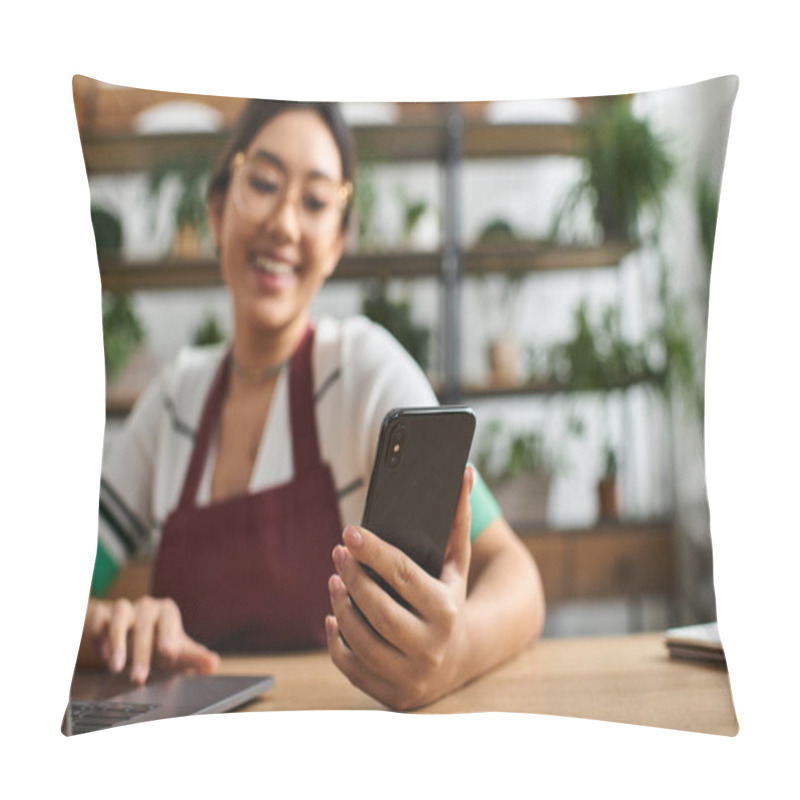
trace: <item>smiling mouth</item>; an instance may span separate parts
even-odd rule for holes
[[[274,276],[290,276],[294,274],[294,268],[290,265],[283,261],[279,261],[265,256],[256,256],[252,262],[257,272]]]

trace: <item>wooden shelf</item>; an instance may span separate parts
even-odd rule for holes
[[[461,157],[466,159],[497,158],[525,158],[549,155],[576,156],[581,154],[580,134],[575,126],[566,124],[502,124],[474,123],[466,122],[461,149]],[[390,126],[359,126],[354,128],[358,152],[378,160],[397,161],[442,160],[445,152],[445,129],[443,124],[402,125]]]
[[[138,135],[125,133],[85,136],[82,140],[83,154],[88,175],[111,173],[119,174],[152,171],[161,164],[188,153],[207,158],[210,166],[215,164],[228,139],[229,131],[210,133],[162,134]],[[481,123],[465,125],[461,156],[468,159],[493,158],[524,158],[549,155],[576,156],[581,153],[579,134],[574,126],[563,124],[516,124],[494,125]],[[440,161],[444,157],[445,130],[442,124],[402,124],[387,126],[355,126],[353,130],[358,154],[367,160],[394,162],[431,160]]]
[[[376,253],[367,252],[345,255],[331,277],[333,281],[356,280],[375,278],[396,279],[430,277],[439,277],[443,256],[440,251],[430,251],[426,252],[402,251],[393,252],[384,250]]]
[[[553,530],[525,530],[518,527],[516,532],[534,557],[540,570],[548,602],[579,599],[635,596],[672,593],[674,586],[673,525],[668,521],[605,523],[589,528]]]
[[[583,145],[581,134],[576,126],[568,124],[484,124],[469,124],[465,125],[462,149],[462,157],[474,159],[483,158],[522,158],[551,155],[566,156],[577,156],[581,154]]]
[[[82,146],[87,175],[108,174],[119,174],[154,171],[161,164],[190,154],[207,158],[210,167],[215,164],[227,139],[227,134],[194,133],[190,134],[162,134],[140,135],[124,134],[82,139]]]
[[[559,383],[554,381],[521,383],[514,385],[497,385],[463,384],[461,388],[461,395],[464,400],[475,400],[501,398],[507,399],[517,397],[523,398],[535,395],[547,396],[561,394],[596,393],[614,391],[623,391],[634,386],[647,385],[654,385],[656,381],[656,376],[644,374],[625,380],[614,382],[602,387],[578,387]]]
[[[150,169],[161,156],[158,148],[183,152],[188,147],[217,154],[226,141],[230,130],[247,102],[245,98],[159,91],[107,84],[78,74],[73,81],[73,95],[79,129],[87,152],[87,167],[91,172]],[[486,121],[487,102],[464,102],[460,104],[465,123],[461,155],[471,158],[524,157],[542,155],[576,155],[580,152],[579,129],[571,124],[492,124]],[[391,160],[439,159],[443,156],[447,105],[440,103],[401,103],[396,103],[399,114],[398,122],[391,125],[353,125],[359,151],[365,155]],[[135,134],[136,117],[161,102],[191,101],[214,109],[219,115],[224,129],[214,134],[153,136]]]
[[[162,261],[125,262],[107,257],[99,257],[101,285],[104,291],[127,292],[142,290],[150,290],[196,288],[222,286],[222,281],[218,262],[211,258],[187,259],[169,259]]]
[[[74,103],[79,129],[83,135],[91,135],[95,137],[132,133],[135,128],[138,115],[162,103],[189,102],[198,103],[213,109],[220,115],[224,125],[229,126],[235,122],[247,101],[243,98],[155,90],[111,84],[80,75],[75,75],[72,82]]]
[[[466,403],[491,399],[523,399],[535,396],[544,397],[565,394],[587,394],[628,389],[634,386],[647,385],[654,385],[654,379],[649,377],[641,377],[600,389],[578,389],[564,386],[553,383],[527,384],[511,387],[499,387],[472,385],[463,385],[459,391],[459,402]],[[106,398],[106,413],[111,416],[124,416],[129,413],[138,397],[137,392],[109,392]],[[440,387],[434,386],[435,391],[441,403],[445,401],[444,392]]]
[[[100,257],[100,273],[102,288],[107,291],[127,291],[196,288],[222,286],[222,281],[218,263],[215,258],[184,259],[167,259],[163,261],[126,262],[106,257]],[[380,277],[401,279],[406,278],[435,277],[439,274],[442,256],[438,252],[422,253],[384,253],[345,255],[330,281],[357,280]]]
[[[479,245],[464,253],[464,272],[468,275],[499,273],[505,274],[584,269],[600,269],[618,265],[621,260],[635,250],[635,244],[623,241],[609,241],[594,245],[575,245],[516,242],[494,245]]]
[[[564,246],[524,245],[494,248],[482,247],[464,254],[465,275],[507,274],[582,269],[600,269],[615,265],[633,250],[633,245],[625,242],[610,242],[595,246]],[[171,289],[221,286],[218,262],[213,258],[185,259],[167,259],[160,261],[125,262],[115,258],[100,256],[100,271],[102,288],[109,291],[130,291],[146,289]],[[443,255],[438,251],[424,252],[380,251],[345,255],[331,280],[359,280],[378,277],[399,279],[439,276]]]

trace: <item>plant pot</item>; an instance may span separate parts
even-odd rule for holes
[[[615,477],[601,479],[598,483],[597,488],[599,516],[601,520],[614,520],[618,518],[618,508],[617,483]]]
[[[402,250],[426,252],[434,250],[439,246],[440,240],[439,221],[433,208],[427,208],[411,229],[404,233],[401,243]]]
[[[595,186],[597,197],[597,203],[596,212],[598,220],[603,231],[603,237],[605,242],[628,241],[630,236],[631,222],[625,219],[618,207],[618,202],[614,195],[603,187]]]
[[[195,226],[187,223],[179,226],[176,230],[173,242],[172,251],[172,256],[177,259],[191,259],[196,258],[202,254],[203,246],[200,234]]]
[[[519,381],[520,348],[518,340],[511,336],[503,336],[492,341],[488,348],[488,360],[490,371],[489,381],[492,386],[505,387],[518,385]]]
[[[546,526],[549,490],[552,477],[550,471],[524,474],[497,482],[492,483],[490,487],[495,498],[510,524],[542,527]]]

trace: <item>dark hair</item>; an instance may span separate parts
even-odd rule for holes
[[[211,177],[208,190],[208,200],[225,196],[230,182],[232,160],[238,152],[245,151],[264,125],[285,111],[307,109],[316,112],[326,124],[332,134],[341,158],[342,176],[345,181],[353,182],[355,167],[355,146],[351,130],[345,121],[339,107],[336,103],[253,99],[248,101],[233,130],[231,136]],[[347,227],[352,208],[353,196],[351,191],[343,216],[343,228]]]

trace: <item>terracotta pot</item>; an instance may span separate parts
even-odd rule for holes
[[[172,248],[172,257],[179,259],[189,259],[196,258],[202,253],[202,245],[201,238],[196,228],[190,224],[183,224],[176,230]]]
[[[598,483],[597,487],[599,515],[601,520],[613,520],[618,518],[617,482],[615,477],[601,479]]]
[[[507,336],[496,339],[489,344],[488,351],[488,359],[490,370],[489,383],[494,386],[513,386],[519,383],[520,346],[518,341],[513,337]]]

